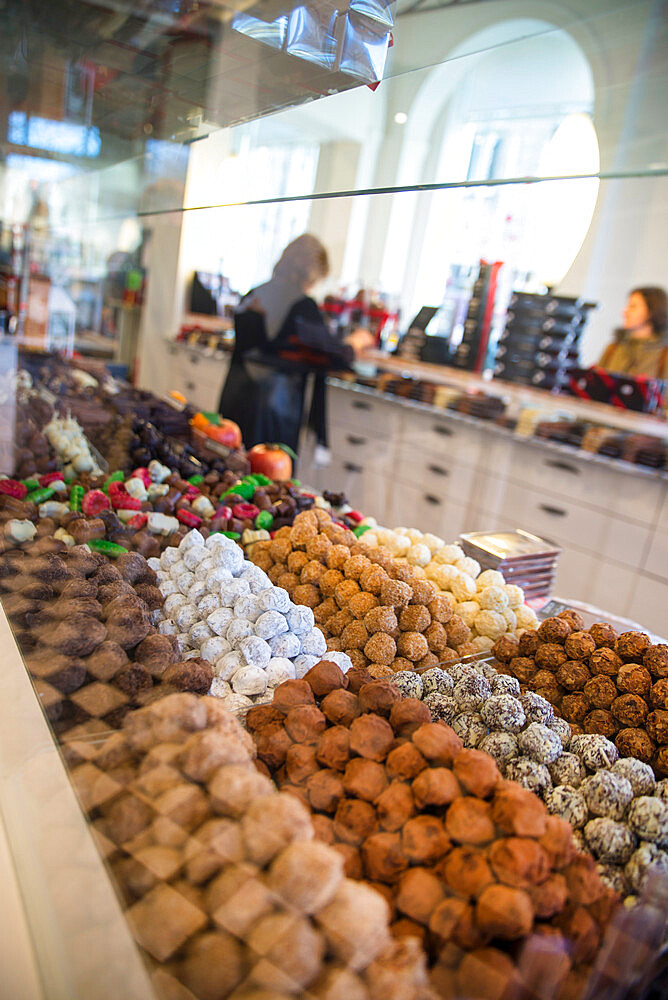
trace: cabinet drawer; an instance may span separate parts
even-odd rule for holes
[[[501,490],[498,511],[501,527],[522,527],[548,540],[553,540],[564,546],[572,545],[590,552],[600,558],[606,558],[624,565],[638,567],[642,565],[651,533],[648,528],[613,518],[573,501],[527,488],[509,482]]]
[[[464,464],[447,455],[437,457],[418,450],[412,450],[405,444],[401,444],[396,453],[395,472],[397,478],[404,484],[411,485],[428,493],[456,500],[465,504],[470,500],[477,475],[477,471],[473,466]]]
[[[415,527],[424,532],[432,532],[449,542],[455,540],[462,531],[478,530],[481,526],[481,515],[473,508],[446,497],[439,493],[412,486],[401,485],[399,489],[395,487],[389,500],[389,513],[388,524],[393,527],[404,526]]]
[[[663,578],[668,582],[668,533],[663,531],[656,530],[653,535],[646,558],[644,562],[644,569],[648,572]]]
[[[331,426],[343,425],[374,437],[390,438],[394,436],[398,426],[400,416],[397,405],[354,391],[330,387],[328,393],[329,422]]]
[[[387,523],[388,512],[388,502],[391,495],[391,483],[372,466],[365,466],[353,460],[337,459],[332,464],[321,470],[320,479],[323,489],[335,492],[343,492],[351,505],[362,511],[365,515],[375,517],[379,523]]]
[[[348,461],[363,465],[372,464],[377,467],[385,467],[389,474],[392,470],[392,447],[388,441],[379,442],[376,436],[365,429],[354,429],[340,425],[333,425],[330,431],[330,443],[331,451],[338,461]]]
[[[402,446],[408,450],[418,449],[440,459],[453,459],[470,466],[477,466],[481,459],[483,442],[486,437],[485,432],[448,418],[405,409],[402,414],[401,432],[400,441]]]
[[[657,521],[657,528],[668,535],[668,484],[665,480],[659,483],[661,494],[661,498]]]

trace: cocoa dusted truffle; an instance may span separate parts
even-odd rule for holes
[[[596,643],[594,637],[590,634],[584,631],[573,631],[567,638],[564,644],[565,651],[570,659],[582,661],[586,660],[596,650]]]
[[[634,694],[624,694],[615,699],[610,707],[613,716],[625,727],[640,728],[647,718],[648,711],[646,702],[640,697]]]
[[[166,684],[172,685],[182,691],[192,692],[196,694],[208,694],[214,676],[211,664],[207,661],[200,658],[192,658],[187,660],[173,664],[162,674],[162,681]]]
[[[339,689],[333,691],[324,698],[321,703],[321,710],[332,724],[348,726],[361,712],[357,696],[350,691]]]
[[[589,659],[589,667],[592,674],[605,674],[611,677],[616,677],[622,665],[622,660],[618,654],[611,648],[604,646],[595,650],[591,655]]]
[[[583,723],[585,733],[600,734],[612,740],[621,727],[620,723],[615,719],[611,712],[600,709],[595,709],[586,716]]]
[[[586,682],[583,688],[583,692],[593,708],[599,709],[608,710],[618,695],[617,687],[611,677],[604,674],[597,674]]]
[[[325,659],[316,664],[305,674],[304,679],[309,685],[316,697],[321,698],[333,691],[347,686],[345,675],[337,664]]]
[[[617,735],[615,739],[615,745],[621,755],[635,757],[647,763],[651,763],[655,750],[655,745],[648,735],[644,730],[637,728],[629,727],[621,730]]]
[[[668,744],[668,710],[657,709],[649,714],[646,719],[646,726],[649,737],[657,744]]]
[[[564,618],[553,617],[545,620],[540,624],[537,630],[541,643],[550,643],[563,644],[570,635],[572,631],[570,623]]]
[[[617,641],[617,634],[613,627],[607,623],[594,623],[589,629],[589,633],[594,640],[598,648],[605,647],[614,649]]]
[[[634,694],[644,698],[649,694],[652,686],[652,679],[649,671],[646,667],[636,663],[626,663],[621,667],[616,680],[617,687],[620,692]]]
[[[582,690],[591,676],[590,672],[586,664],[578,660],[572,659],[562,664],[558,669],[555,676],[557,682],[569,691],[575,691]]]
[[[515,657],[519,655],[519,640],[513,636],[506,636],[504,635],[493,644],[492,653],[499,662],[504,663],[509,663]]]
[[[620,634],[615,647],[618,654],[624,662],[642,662],[645,653],[651,645],[649,637],[644,633],[637,631],[628,631]]]
[[[394,739],[393,730],[387,721],[375,715],[366,715],[355,719],[350,726],[350,746],[351,750],[363,757],[378,761],[384,760]]]
[[[533,657],[540,645],[540,640],[536,630],[527,630],[519,637],[519,657]]]
[[[653,677],[659,679],[664,678],[668,678],[668,645],[664,644],[657,644],[649,647],[644,653],[642,661],[644,665],[650,672]]]
[[[534,657],[536,666],[540,668],[556,671],[568,658],[563,646],[556,643],[544,643],[538,647]]]
[[[591,707],[590,702],[584,694],[578,692],[563,696],[561,710],[564,717],[567,721],[573,724],[582,724]]]

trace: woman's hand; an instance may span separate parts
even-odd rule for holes
[[[345,343],[353,348],[356,357],[358,357],[366,351],[374,347],[376,342],[374,336],[365,328],[361,327],[356,329],[345,338]]]

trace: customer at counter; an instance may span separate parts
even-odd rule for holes
[[[664,288],[649,286],[634,289],[630,292],[623,315],[625,325],[604,351],[599,362],[599,366],[614,373],[663,379],[668,379],[668,337],[666,333],[668,318],[668,298]]]
[[[310,373],[349,368],[355,357],[374,344],[373,336],[364,328],[355,329],[343,342],[330,333],[310,293],[329,272],[327,252],[318,239],[309,234],[303,234],[286,247],[275,267],[271,279],[248,293],[241,302],[235,316],[235,344],[228,376],[223,389],[219,411],[240,426],[246,447],[269,441],[284,443],[297,450],[306,393],[307,378]],[[324,397],[324,377],[316,375],[311,411],[311,422],[315,427],[319,440],[325,438]]]

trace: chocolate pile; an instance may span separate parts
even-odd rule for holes
[[[252,707],[246,719],[259,755],[280,788],[291,792],[313,811],[316,835],[339,850],[350,878],[364,879],[384,894],[392,908],[394,936],[417,936],[428,952],[434,986],[444,995],[467,994],[467,978],[473,965],[489,990],[495,981],[499,996],[522,982],[522,968],[513,960],[521,953],[512,945],[536,932],[558,940],[561,960],[551,971],[566,996],[583,983],[617,899],[599,880],[593,859],[576,853],[569,823],[549,813],[539,798],[512,782],[504,780],[492,758],[480,751],[464,749],[458,735],[444,723],[432,723],[426,705],[414,699],[404,698],[391,682],[374,680],[362,669],[343,675],[336,664],[322,661],[303,678],[278,686],[272,705]]]
[[[216,699],[180,693],[126,716],[122,733],[113,734],[89,760],[81,760],[70,774],[123,898],[129,925],[151,968],[154,986],[160,996],[223,1000],[227,997],[285,997],[306,994],[324,998],[382,996],[392,1000],[428,1000],[424,959],[416,942],[393,942],[389,932],[389,906],[381,894],[344,876],[341,854],[316,839],[309,811],[291,795],[277,792],[272,782],[253,766],[254,742]]]
[[[668,645],[654,644],[643,632],[631,631],[619,634],[607,623],[596,623],[586,630],[580,616],[570,610],[541,623],[538,629],[525,632],[519,639],[504,636],[494,645],[493,652],[504,671],[516,677],[521,684],[545,697],[571,725],[574,732],[600,733],[613,741],[622,757],[635,757],[651,765],[658,775],[668,775]]]

